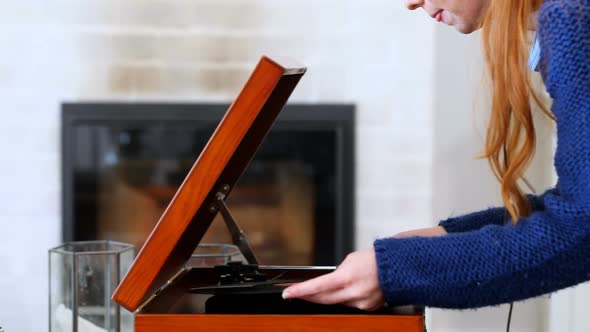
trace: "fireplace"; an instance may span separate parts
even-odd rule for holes
[[[63,241],[107,239],[131,243],[140,248],[203,148],[229,105],[216,104],[98,103],[67,103],[62,105],[63,235]],[[285,108],[227,201],[234,217],[246,233],[249,241],[261,264],[286,265],[335,265],[353,248],[354,184],[354,107],[350,105],[323,105],[290,105]],[[201,243],[231,243],[231,238],[222,220],[217,216]]]

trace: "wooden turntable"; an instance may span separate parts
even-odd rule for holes
[[[245,169],[306,70],[301,66],[291,62],[262,57],[245,86],[225,115],[145,243],[127,274],[113,295],[113,300],[128,310],[136,313],[135,332],[226,331],[388,331],[421,332],[425,330],[423,307],[386,308],[370,313],[342,306],[324,306],[296,300],[283,301],[279,292],[285,284],[308,279],[333,271],[334,267],[302,266],[298,267],[258,265],[256,258],[225,202],[242,173]],[[234,241],[246,258],[247,263],[233,263],[223,266],[196,267],[191,261],[191,256],[218,212],[222,214]]]

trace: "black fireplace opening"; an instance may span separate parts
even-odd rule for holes
[[[63,241],[114,240],[134,244],[138,250],[148,236],[230,105],[223,104],[126,103],[63,103],[62,108]],[[345,104],[291,104],[286,106],[227,200],[230,210],[247,237],[261,264],[270,265],[337,265],[354,247],[354,106]],[[231,243],[231,238],[222,220],[218,216],[200,243]]]

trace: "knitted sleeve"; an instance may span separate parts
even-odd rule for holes
[[[559,178],[558,191],[547,193],[544,198],[545,209],[520,220],[517,225],[487,225],[476,231],[455,233],[440,237],[391,238],[378,240],[374,243],[380,284],[386,299],[391,305],[408,304],[450,308],[474,308],[519,300],[543,294],[590,280],[590,0],[546,0],[539,13],[539,30],[543,55],[542,70],[547,88],[554,100],[552,110],[557,120],[558,143],[555,158],[555,165]]]
[[[460,216],[449,218],[441,221],[438,225],[443,227],[448,233],[452,233],[465,232],[477,230],[487,225],[495,224],[496,225],[504,225],[507,211],[504,207],[495,207],[484,210]],[[554,188],[547,191],[542,195],[529,195],[528,198],[531,204],[532,211],[541,211],[545,209],[544,200],[545,196],[550,193],[556,193],[558,189]]]

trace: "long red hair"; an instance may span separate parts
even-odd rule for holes
[[[487,130],[485,149],[483,157],[487,158],[493,172],[501,183],[501,192],[503,201],[515,224],[520,216],[528,216],[531,212],[531,205],[517,182],[523,175],[535,152],[535,131],[532,114],[532,104],[538,105],[543,112],[553,119],[553,116],[543,104],[533,88],[527,63],[530,44],[528,40],[530,19],[542,4],[544,0],[491,0],[483,24],[482,37],[486,63],[491,83],[491,113]]]

